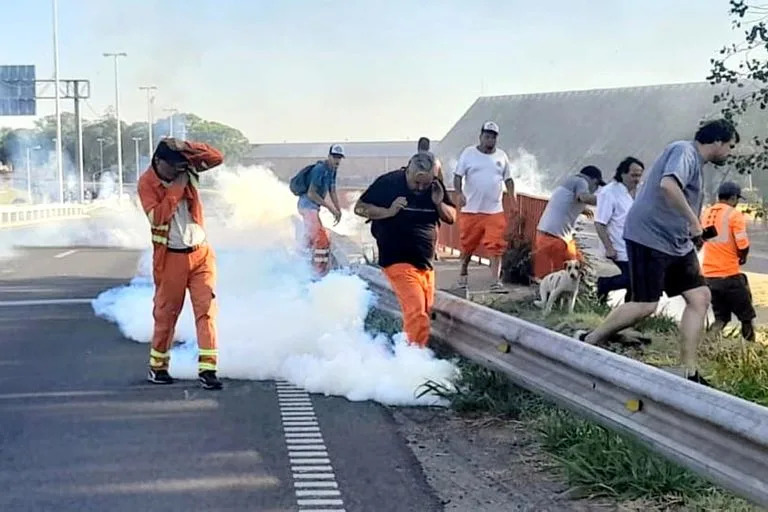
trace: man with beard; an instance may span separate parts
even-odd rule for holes
[[[610,291],[626,289],[629,293],[629,265],[625,242],[623,238],[624,227],[627,214],[633,203],[644,169],[644,163],[631,156],[624,159],[617,168],[613,182],[602,188],[597,198],[597,209],[594,222],[596,230],[605,251],[605,257],[615,264],[620,270],[620,274],[607,277],[600,277],[597,281],[597,295],[600,300],[607,300]]]
[[[504,184],[511,200],[515,202],[515,190],[507,154],[496,146],[499,128],[495,122],[489,121],[484,123],[481,129],[478,145],[467,147],[460,155],[454,174],[454,187],[456,192],[458,205],[461,209],[460,222],[460,240],[462,256],[458,287],[467,288],[468,267],[473,254],[481,244],[489,254],[491,262],[490,269],[492,280],[491,291],[504,292],[504,287],[500,280],[501,259],[508,245],[506,239],[507,221],[502,202]]]
[[[438,220],[452,225],[455,220],[456,212],[442,182],[434,176],[435,156],[429,152],[419,152],[410,159],[407,167],[387,173],[377,178],[361,196],[353,209],[357,215],[371,220],[371,231],[378,245],[379,262],[397,297],[402,310],[404,327],[408,343],[426,347],[430,333],[430,311],[434,302],[435,279],[432,261],[435,245],[434,233]]]
[[[627,216],[624,233],[629,260],[631,298],[614,310],[593,332],[576,334],[578,338],[590,344],[597,344],[655,312],[664,291],[670,297],[682,295],[686,304],[680,324],[681,342],[680,358],[686,379],[707,385],[706,380],[699,374],[697,364],[697,348],[703,333],[705,319],[711,300],[711,295],[700,269],[697,253],[703,243],[703,230],[699,218],[702,205],[702,167],[709,162],[722,166],[741,137],[728,120],[721,119],[708,122],[699,128],[693,140],[678,141],[669,144],[650,170]]]

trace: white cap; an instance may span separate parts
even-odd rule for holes
[[[482,131],[488,131],[493,132],[497,134],[499,134],[499,128],[497,124],[492,121],[488,121],[484,123],[482,127]]]
[[[334,155],[336,155],[341,157],[345,157],[344,148],[339,144],[334,144],[330,147],[329,154]]]

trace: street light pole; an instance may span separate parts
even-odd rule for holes
[[[179,112],[178,111],[177,109],[173,108],[167,108],[163,110],[170,113],[169,118],[169,137],[173,137],[173,123],[174,115]]]
[[[55,103],[56,125],[56,146],[57,168],[59,184],[59,202],[63,204],[64,200],[63,167],[62,142],[61,116],[60,103],[59,76],[59,56],[58,33],[58,4],[57,0],[53,0],[53,33],[54,55],[54,73]]]
[[[104,167],[103,156],[103,144],[105,140],[103,137],[100,137],[96,139],[99,144],[100,148],[100,166],[99,173],[103,172]]]
[[[122,51],[118,53],[103,53],[103,56],[108,57],[113,57],[114,61],[115,89],[115,110],[117,130],[117,155],[118,177],[118,201],[122,201],[123,187],[122,149],[121,132],[119,106],[119,89],[118,66],[118,57],[125,57],[128,55]]]
[[[147,117],[148,121],[148,155],[151,160],[154,149],[153,140],[153,117],[152,106],[154,101],[154,97],[151,92],[157,90],[157,86],[151,85],[149,86],[140,86],[139,89],[142,90],[146,90],[147,96],[147,105],[148,113]]]
[[[133,137],[133,140],[135,144],[135,159],[136,175],[136,179],[137,185],[138,187],[139,176],[140,178],[139,157],[139,141],[144,140],[140,137]]]
[[[27,146],[26,151],[27,180],[27,188],[28,196],[30,203],[34,201],[32,200],[31,179],[31,150],[38,150],[42,147],[38,145],[33,147]]]

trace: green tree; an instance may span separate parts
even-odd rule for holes
[[[174,133],[179,133],[175,130],[180,118],[183,119],[183,127],[185,130],[187,139],[211,144],[220,150],[224,154],[225,160],[229,163],[237,163],[247,153],[250,148],[250,143],[240,130],[231,127],[218,122],[204,120],[193,114],[182,114],[174,117]]]
[[[765,124],[765,110],[768,105],[768,27],[768,4],[749,4],[744,0],[729,0],[733,28],[742,31],[743,41],[722,47],[717,57],[711,59],[712,69],[707,79],[714,85],[719,86],[713,102],[722,105],[722,114],[737,125],[742,136],[741,148],[734,156],[734,166],[739,173],[751,172],[768,169],[768,131]]]
[[[93,181],[101,171],[115,169],[117,161],[116,118],[111,110],[107,110],[104,115],[96,119],[83,121],[83,147],[85,181]],[[223,152],[228,163],[236,163],[249,149],[250,143],[239,130],[217,122],[204,120],[193,114],[174,115],[174,135],[215,145]],[[10,161],[16,169],[25,168],[26,147],[40,145],[44,151],[35,154],[35,160],[45,157],[55,149],[56,117],[51,115],[37,119],[32,130],[13,130],[9,128],[0,128],[0,161]],[[126,123],[121,121],[121,135],[124,182],[129,183],[135,181],[136,165],[134,136],[142,139],[139,143],[140,169],[149,164],[147,122]],[[62,150],[64,154],[65,173],[68,165],[70,171],[76,169],[76,125],[73,113],[63,112],[61,116],[62,128]],[[153,141],[155,145],[168,132],[169,118],[157,120],[153,127]],[[103,170],[101,159],[103,148]]]

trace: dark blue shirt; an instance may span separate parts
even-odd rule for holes
[[[325,160],[315,165],[309,173],[309,187],[313,186],[320,197],[324,197],[332,190],[336,188],[336,171],[330,168]],[[319,210],[320,205],[309,198],[306,193],[299,197],[298,204],[298,209],[310,209]]]

